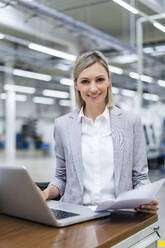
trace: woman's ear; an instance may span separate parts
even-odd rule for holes
[[[74,87],[77,91],[78,90],[78,86],[76,81],[74,81]]]
[[[111,79],[109,77],[108,82],[108,89],[111,85]]]

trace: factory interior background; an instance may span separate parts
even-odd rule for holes
[[[54,120],[58,117],[73,110],[75,106],[74,97],[74,90],[72,76],[72,70],[76,56],[84,52],[95,50],[101,51],[106,57],[110,66],[113,93],[115,105],[123,109],[140,114],[144,130],[149,168],[150,180],[154,181],[165,177],[165,43],[165,0],[130,0],[126,1],[114,0],[13,0],[1,0],[0,5],[0,165],[9,164],[26,166],[31,176],[35,182],[49,182],[54,175],[56,166],[53,134]],[[157,197],[160,203],[159,220],[161,237],[165,239],[165,229],[164,225],[165,217],[164,209],[165,205],[165,185],[159,193]]]

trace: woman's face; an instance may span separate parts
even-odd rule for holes
[[[107,94],[107,90],[109,86],[110,88],[110,80],[108,76],[107,72],[103,66],[98,62],[97,62],[85,69],[80,73],[76,83],[75,82],[75,86],[76,90],[80,91],[81,96],[87,106],[93,104],[101,106],[105,106],[105,99]]]

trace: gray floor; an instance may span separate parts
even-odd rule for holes
[[[5,155],[1,152],[0,153],[0,165],[4,164],[9,165],[22,165],[26,167],[29,173],[35,182],[46,182],[50,181],[55,172],[55,157],[51,157],[47,156],[40,151],[36,152],[30,151],[28,152],[21,152],[17,153],[17,156],[15,160],[11,159],[5,159]],[[159,221],[160,231],[159,231],[162,240],[165,240],[165,210],[164,212],[165,206],[165,184],[160,191],[157,196],[157,198],[159,201],[159,212],[158,210]],[[159,170],[150,170],[149,175],[152,182],[162,178],[165,178],[165,168],[164,170],[163,167]]]

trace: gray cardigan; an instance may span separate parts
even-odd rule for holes
[[[120,193],[147,183],[149,183],[148,174],[148,168],[147,163],[145,142],[143,130],[141,123],[140,118],[134,114],[121,110],[116,107],[110,108],[110,117],[114,155],[114,169],[115,191],[116,197]],[[79,204],[83,204],[83,167],[81,149],[81,123],[78,117],[78,110],[65,115],[56,119],[54,132],[55,138],[56,166],[56,175],[50,183],[50,185],[56,185],[59,189],[62,201]]]

